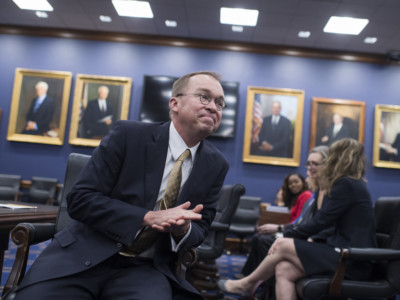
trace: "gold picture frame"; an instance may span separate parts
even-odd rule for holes
[[[365,102],[356,100],[337,99],[314,97],[312,98],[311,119],[311,125],[309,145],[309,149],[321,145],[330,145],[335,141],[342,138],[347,137],[353,138],[364,144],[365,110],[366,106]]]
[[[127,120],[129,111],[129,107],[132,79],[127,77],[103,76],[78,74],[76,80],[69,138],[69,143],[75,145],[95,147],[99,145],[102,137],[107,134],[112,125],[119,120]],[[98,102],[99,94],[105,85],[107,91],[106,96],[106,105],[105,112],[101,114]]]
[[[381,105],[377,104],[375,107],[375,120],[374,133],[373,156],[373,166],[376,167],[400,169],[400,131],[399,127],[400,121],[400,106],[390,105]]]
[[[17,68],[15,74],[14,84],[7,137],[7,140],[12,141],[39,143],[58,145],[62,145],[64,141],[65,129],[72,75],[72,72],[33,70]],[[39,86],[41,91],[46,95],[38,98]]]
[[[245,162],[299,167],[300,157],[302,128],[304,101],[304,91],[300,90],[272,88],[258,87],[248,87],[244,139],[243,160]],[[272,117],[274,110],[276,114],[280,113],[280,117],[276,124]]]

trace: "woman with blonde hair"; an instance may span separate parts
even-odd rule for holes
[[[277,239],[271,248],[268,254],[259,266],[249,275],[239,280],[221,280],[217,283],[222,291],[241,294],[250,290],[259,280],[266,280],[275,275],[276,281],[275,287],[277,300],[296,299],[295,283],[298,279],[315,274],[334,274],[339,257],[337,248],[348,247],[376,247],[376,241],[373,209],[369,193],[366,187],[364,176],[366,162],[363,145],[355,140],[347,138],[335,142],[329,149],[329,155],[321,171],[321,176],[319,180],[320,188],[324,190],[327,196],[324,201],[321,208],[312,219],[285,232],[285,237]],[[364,280],[370,277],[372,270],[371,263],[355,262],[348,265],[346,269],[346,277],[355,280]],[[334,226],[334,233],[328,237],[325,245],[306,241],[308,237],[330,226]]]

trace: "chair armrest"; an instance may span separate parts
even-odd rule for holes
[[[387,261],[400,259],[400,250],[398,250],[387,248],[349,248],[348,259],[359,261],[372,261],[370,260],[379,261]]]
[[[11,237],[13,241],[17,247],[15,259],[9,276],[7,281],[4,287],[3,295],[13,288],[17,286],[21,281],[25,273],[29,254],[29,249],[30,245],[39,243],[47,240],[53,237],[55,232],[55,223],[21,223],[16,226],[11,232]]]
[[[400,250],[389,249],[381,248],[352,248],[346,249],[342,248],[340,253],[340,257],[338,266],[329,286],[329,295],[334,296],[339,296],[346,269],[346,261],[349,259],[359,261],[387,261],[400,259]]]
[[[211,225],[210,230],[218,231],[222,231],[224,230],[228,231],[229,229],[229,224],[222,223],[215,221],[213,221]]]

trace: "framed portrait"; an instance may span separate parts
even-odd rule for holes
[[[311,121],[311,125],[309,147],[311,149],[316,146],[323,145],[329,146],[334,142],[343,138],[352,138],[357,140],[362,143],[364,142],[365,107],[365,102],[353,100],[335,99],[312,97]]]
[[[374,145],[373,146],[373,167],[394,168],[400,169],[400,106],[388,105],[375,105]]]
[[[110,77],[78,74],[76,80],[69,138],[69,143],[75,145],[98,147],[101,140],[108,132],[114,123],[119,120],[126,120],[128,116],[131,87],[132,79],[124,77]]]
[[[62,145],[64,140],[65,128],[70,92],[72,74],[69,72],[32,70],[17,68],[16,70],[14,84],[8,129],[7,140],[14,141]]]
[[[248,87],[244,140],[243,159],[244,162],[291,166],[299,166],[300,160],[303,109],[304,105],[304,91],[300,90],[268,88],[258,87]]]

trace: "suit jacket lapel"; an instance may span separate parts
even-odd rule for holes
[[[160,126],[154,131],[153,136],[153,141],[146,145],[146,158],[145,156],[146,163],[146,167],[144,184],[145,190],[145,204],[148,209],[153,209],[159,192],[165,165],[166,157],[168,148],[169,134],[169,127],[170,121]]]

